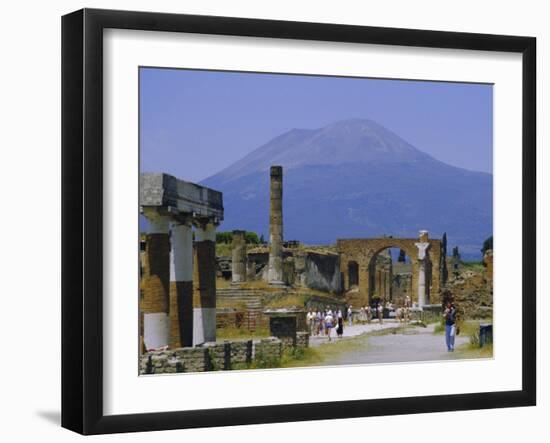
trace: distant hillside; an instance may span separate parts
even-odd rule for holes
[[[285,238],[316,244],[333,243],[339,238],[389,235],[415,237],[420,229],[428,229],[435,238],[447,231],[449,246],[459,245],[463,257],[478,257],[482,241],[492,233],[492,175],[454,167],[437,160],[417,149],[387,129],[372,121],[355,119],[338,122],[316,130],[294,129],[270,141],[227,168],[203,181],[203,185],[222,191],[224,195],[225,220],[221,229],[244,229],[268,234],[269,166],[281,164],[284,168],[284,220]]]

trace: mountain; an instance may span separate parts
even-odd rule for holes
[[[294,129],[275,138],[220,172],[204,180],[201,184],[223,192],[225,212],[225,219],[220,230],[245,229],[268,235],[269,229],[269,169],[271,165],[283,165],[284,183],[283,200],[284,238],[314,244],[334,243],[338,238],[347,238],[389,235],[396,237],[416,237],[419,229],[427,229],[435,239],[447,231],[449,247],[457,245],[464,257],[480,257],[479,250],[484,239],[492,234],[492,175],[458,168],[439,161],[416,148],[389,130],[370,120],[355,119],[337,122],[319,129]]]

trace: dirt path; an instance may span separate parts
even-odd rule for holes
[[[444,335],[433,335],[434,325],[424,328],[415,328],[400,333],[377,336],[364,336],[365,346],[348,353],[335,353],[334,357],[329,356],[322,364],[327,365],[360,364],[441,360],[460,358],[454,352],[447,352]],[[464,336],[456,336],[455,347],[468,343],[469,338]]]

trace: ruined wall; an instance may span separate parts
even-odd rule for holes
[[[367,304],[372,291],[369,275],[372,274],[372,265],[374,257],[381,251],[387,248],[398,248],[404,250],[411,260],[413,294],[411,299],[417,302],[418,270],[418,249],[415,244],[420,240],[414,239],[384,237],[380,238],[344,239],[337,240],[337,250],[340,255],[340,267],[344,284],[343,291],[351,289],[345,285],[349,282],[348,265],[351,261],[357,262],[359,266],[359,279],[358,292],[354,300],[355,304]],[[441,240],[428,239],[430,244],[427,253],[435,269],[439,268],[441,252]],[[439,302],[440,289],[440,272],[432,272],[431,286],[429,290],[430,296],[429,303]]]
[[[334,254],[323,254],[312,252],[307,252],[305,259],[305,268],[302,274],[298,274],[300,280],[306,287],[323,291],[332,292],[340,292],[341,288],[340,260],[338,255]]]
[[[341,292],[340,262],[338,254],[323,253],[294,248],[285,248],[283,252],[283,260],[282,264],[285,284],[305,287],[330,292]],[[267,248],[256,248],[248,253],[248,262],[250,266],[254,266],[256,270],[256,280],[260,279],[267,280],[267,275],[269,255]]]
[[[147,352],[140,357],[140,375],[198,372],[221,370],[230,370],[235,368],[252,364],[257,361],[279,363],[283,350],[281,339],[270,337],[262,340],[226,341],[222,343],[209,343],[201,347],[187,348],[181,348],[172,350]],[[309,343],[308,333],[300,333],[296,342],[296,347],[307,347]]]
[[[398,273],[393,275],[392,288],[393,302],[400,306],[404,304],[404,300],[406,296],[412,297],[413,293],[412,280],[412,273]]]

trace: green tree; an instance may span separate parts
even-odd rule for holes
[[[492,235],[486,239],[485,240],[483,243],[481,250],[482,254],[486,254],[484,253],[488,250],[492,250],[493,248],[493,237]]]
[[[460,259],[460,255],[458,246],[454,246],[456,247],[453,247],[452,254],[453,258],[455,258]]]
[[[245,240],[247,244],[259,244],[260,242],[260,240],[258,236],[255,232],[250,231],[246,231],[245,234]]]
[[[221,243],[228,244],[232,242],[232,232],[230,231],[220,231],[216,233],[216,241],[217,243]]]

